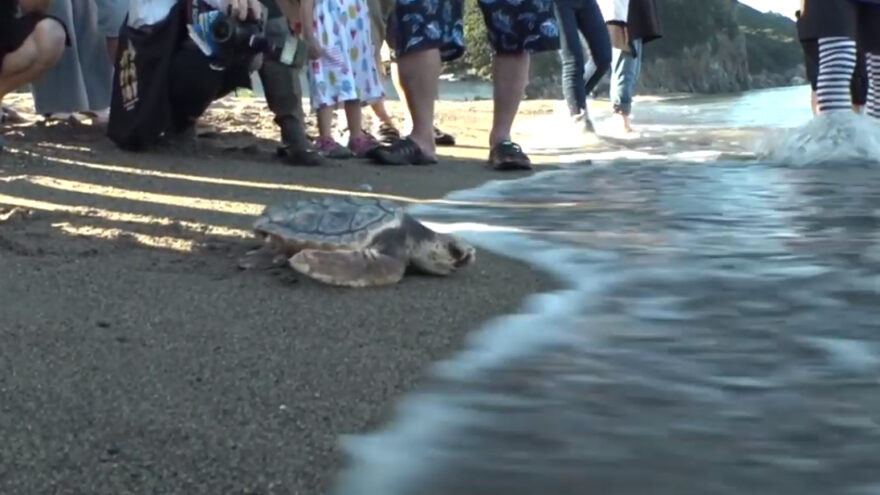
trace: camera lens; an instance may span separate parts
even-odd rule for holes
[[[211,35],[215,42],[222,44],[228,41],[231,37],[233,33],[233,25],[225,19],[217,19],[211,26]]]

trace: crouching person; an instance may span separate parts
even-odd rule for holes
[[[212,103],[237,89],[250,87],[250,74],[259,69],[272,108],[276,113],[276,120],[282,128],[285,144],[298,150],[288,149],[286,155],[292,164],[319,165],[320,157],[308,149],[301,118],[289,94],[295,91],[291,71],[272,62],[264,65],[262,53],[248,47],[239,47],[234,43],[219,47],[209,33],[218,18],[227,18],[249,27],[259,24],[262,19],[262,6],[259,0],[131,0],[127,21],[120,33],[108,135],[121,148],[134,151],[147,149],[162,138],[171,139],[193,136],[196,122]],[[269,34],[277,35],[277,15]],[[286,105],[279,104],[279,100],[287,97]],[[265,37],[268,33],[261,31],[260,36]]]
[[[2,101],[5,96],[18,88],[35,80],[54,65],[60,58],[69,41],[65,26],[57,19],[46,14],[51,0],[0,0],[0,123],[14,119],[15,112],[2,106]],[[0,151],[4,145],[0,135]]]

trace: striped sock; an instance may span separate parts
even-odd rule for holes
[[[867,113],[871,118],[880,119],[880,54],[876,53],[869,53],[867,56],[867,64],[869,84],[867,103]]]
[[[817,89],[818,109],[820,113],[835,111],[852,111],[852,103],[850,91],[850,83],[856,64],[856,43],[851,39],[842,37],[819,38],[819,68],[817,82]]]

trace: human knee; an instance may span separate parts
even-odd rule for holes
[[[560,26],[553,9],[546,9],[542,2],[535,0],[526,0],[516,3],[505,3],[486,0],[478,0],[490,43],[496,55],[519,55],[555,51],[561,49]]]
[[[38,50],[38,58],[55,61],[60,57],[65,47],[67,39],[67,33],[63,25],[55,19],[47,18],[37,23],[32,34],[34,40]]]

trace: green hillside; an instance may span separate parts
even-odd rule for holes
[[[760,87],[787,85],[803,76],[802,55],[793,20],[777,14],[765,14],[732,0],[658,0],[664,37],[647,45],[639,91],[653,93],[676,92],[710,93],[733,92]],[[490,76],[491,51],[486,39],[485,29],[477,4],[466,1],[465,32],[468,48],[466,55],[449,68],[456,73],[482,77]],[[555,52],[533,57],[531,84],[528,93],[534,97],[559,97],[559,57]],[[597,91],[601,93],[608,87],[606,82]]]

